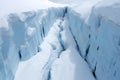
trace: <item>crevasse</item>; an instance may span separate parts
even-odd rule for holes
[[[97,80],[119,80],[120,78],[120,70],[119,65],[120,56],[119,58],[120,44],[119,46],[120,40],[120,34],[118,34],[120,29],[119,25],[105,17],[100,15],[96,15],[93,9],[87,23],[82,19],[78,13],[74,12],[71,8],[66,7],[61,8],[50,8],[46,10],[39,10],[36,12],[32,11],[28,12],[24,12],[20,14],[11,14],[6,18],[5,22],[7,22],[7,26],[5,25],[0,25],[0,54],[0,80],[14,80],[14,76],[18,66],[18,63],[21,61],[27,60],[33,56],[38,52],[40,51],[40,48],[38,47],[42,42],[50,29],[52,25],[57,19],[62,17],[62,18],[66,15],[69,24],[69,28],[76,43],[77,47],[76,47],[80,55],[88,64],[94,76]],[[52,62],[50,64],[46,64],[46,66],[49,66],[49,70],[44,73],[48,73],[47,77],[46,78],[45,76],[46,80],[51,80],[47,78],[49,77],[49,74],[50,66]],[[61,41],[62,45],[62,49],[63,48],[63,44]],[[53,48],[57,48],[54,46],[53,44]],[[112,47],[109,49],[110,45]],[[59,36],[59,40],[60,38],[60,34]]]

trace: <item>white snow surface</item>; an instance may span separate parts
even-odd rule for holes
[[[51,2],[47,0],[9,0],[11,1],[5,0],[0,0],[0,18],[4,16],[6,16],[11,13],[17,13],[31,11],[35,11],[41,9],[46,9],[50,7],[58,7],[59,5],[59,7],[64,5],[62,4],[58,4]]]
[[[103,0],[61,0],[63,1],[59,0],[49,0],[55,3],[67,4],[65,5],[67,5],[80,14],[80,16],[84,19],[88,18],[90,14],[92,9],[95,5],[101,1]]]
[[[81,17],[87,21],[87,20],[92,12],[95,12],[96,15],[100,15],[104,17],[106,17],[117,24],[120,24],[120,18],[119,20],[120,16],[120,13],[119,15],[120,11],[120,0],[61,0],[63,1],[59,0],[49,0],[55,3],[59,3],[68,5],[69,6],[74,10],[79,13]]]
[[[19,63],[19,66],[15,76],[15,79],[13,80],[41,80],[42,72],[41,74],[42,69],[48,60],[48,59],[50,55],[51,46],[48,44],[46,40],[41,44],[42,51],[38,53],[36,53],[38,54],[34,56],[30,59],[26,61],[22,62]]]

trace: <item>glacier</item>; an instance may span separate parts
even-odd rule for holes
[[[0,20],[0,80],[31,80],[34,76],[34,80],[81,80],[120,80],[120,65],[119,61],[120,59],[119,55],[120,49],[120,38],[119,30],[120,32],[119,9],[119,0],[112,1],[106,0],[96,5],[91,7],[90,12],[86,12],[90,14],[81,13],[82,11],[79,12],[79,5],[75,10],[74,6],[55,7],[34,11],[30,11],[18,13],[13,13],[1,19]],[[20,66],[25,67],[27,65],[26,72],[19,72]],[[33,71],[34,74],[31,73],[31,77],[28,79],[30,71]],[[36,75],[37,71],[42,73]],[[32,70],[34,66],[36,72]],[[49,49],[44,50],[45,47]],[[36,68],[35,66],[40,66]],[[36,64],[33,62],[36,61]],[[29,68],[27,67],[32,66]],[[18,77],[17,79],[16,74]],[[36,69],[39,68],[41,69]]]
[[[40,50],[39,46],[40,44],[43,40],[49,30],[50,26],[55,20],[57,17],[62,16],[64,15],[62,14],[64,10],[52,8],[53,9],[43,10],[38,11],[38,13],[32,12],[24,12],[18,15],[16,14],[11,14],[7,17],[5,21],[7,21],[7,27],[3,25],[2,27],[2,24],[0,28],[1,36],[1,69],[2,69],[1,76],[1,80],[6,80],[8,78],[8,80],[13,80],[15,72],[17,68],[19,61],[23,61],[28,59],[32,56],[36,54]],[[46,13],[47,10],[49,13]],[[5,77],[6,75],[7,77]],[[6,71],[3,71],[4,70]]]
[[[67,8],[65,8],[64,14],[61,18],[56,20],[50,29],[47,36],[46,36],[44,40],[45,40],[42,45],[43,46],[42,52],[38,53],[36,56],[29,61],[23,62],[18,69],[18,71],[16,75],[15,80],[24,80],[28,79],[31,80],[35,79],[46,80],[66,80],[64,79],[71,80],[77,80],[82,79],[89,80],[87,79],[95,80],[86,62],[80,57],[79,53],[76,48],[76,45],[69,30],[68,25],[66,14],[67,12]],[[37,59],[38,55],[40,58],[40,56],[42,57],[44,50],[44,48],[46,45],[50,45],[50,54],[48,48],[45,51],[48,50],[48,51],[46,54],[45,52],[44,55],[50,56],[46,58],[46,57],[43,56],[42,62],[39,62],[40,61],[41,61],[38,57]],[[25,67],[26,64],[31,65],[30,68]],[[38,74],[36,75],[32,76],[28,76],[33,74]],[[38,69],[42,67],[40,66],[43,66],[42,69]],[[22,71],[25,70],[23,75]],[[45,64],[41,63],[45,61]],[[64,74],[61,72],[65,71]],[[84,76],[86,75],[87,77]],[[69,41],[68,39],[69,37]],[[46,61],[47,58],[47,62]],[[22,66],[22,70],[21,68]],[[32,74],[30,73],[32,72]],[[61,66],[58,66],[59,65]],[[39,68],[36,68],[37,67]]]

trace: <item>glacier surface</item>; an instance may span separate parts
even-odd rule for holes
[[[101,1],[103,0],[98,0],[99,4],[98,5],[97,1],[93,3],[89,2],[90,1],[85,0],[85,3],[83,1],[81,6],[75,5],[69,4],[72,6],[66,7],[48,8],[35,11],[29,11],[20,13],[16,13],[10,14],[4,18],[0,19],[0,80],[34,80],[73,80],[81,80],[79,79],[86,80],[120,80],[120,62],[119,64],[120,56],[119,57],[120,49],[120,33],[119,35],[120,27],[119,12],[120,8],[119,6],[120,1],[118,0],[113,1],[109,0]],[[91,5],[85,7],[85,4],[89,4],[91,3]],[[55,0],[50,0],[53,1]]]

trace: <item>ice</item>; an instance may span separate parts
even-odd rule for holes
[[[25,80],[34,80],[32,79],[37,80],[41,79],[41,71],[48,59],[50,55],[51,46],[47,43],[47,39],[45,39],[45,40],[41,45],[41,50],[42,48],[41,52],[37,53],[35,56],[28,60],[23,62],[20,62],[16,75],[14,80],[22,80],[20,79]]]
[[[41,46],[43,46],[42,49],[42,51],[30,59],[30,60],[23,62],[20,63],[19,66],[18,70],[16,74],[15,80],[27,80],[25,79],[34,80],[32,79],[37,80],[39,79],[44,80],[63,80],[67,79],[72,80],[80,80],[78,79],[87,80],[95,80],[89,67],[87,63],[82,58],[79,54],[79,53],[76,48],[76,45],[70,31],[69,32],[68,22],[67,24],[67,19],[66,16],[63,20],[62,18],[56,20],[52,27],[51,26],[50,30],[44,40],[44,41]],[[69,38],[69,40],[68,40],[64,38]],[[65,49],[63,49],[63,47],[64,45],[65,47]],[[61,36],[61,37],[59,36],[60,34]],[[44,48],[47,47],[49,48]],[[30,66],[29,68],[27,67]],[[50,45],[50,49],[49,47]],[[62,41],[64,42],[61,42]],[[62,45],[63,43],[63,46]]]
[[[57,0],[44,0],[43,2],[36,0],[33,1],[25,0],[18,1],[12,0],[11,1],[1,0],[0,11],[1,15],[0,16],[0,80],[14,80],[14,76],[16,80],[29,80],[34,78],[34,80],[42,79],[43,80],[53,80],[51,79],[58,80],[77,80],[81,79],[86,80],[120,80],[120,70],[119,66],[120,66],[119,62],[120,58],[119,56],[120,48],[120,35],[119,33],[120,29],[119,10],[120,0],[90,0],[92,1],[87,0],[81,1],[83,0],[75,0],[77,1],[69,0],[65,0],[61,1]],[[24,4],[21,6],[19,5]]]
[[[36,31],[36,29],[31,27],[30,26],[27,30],[27,35],[30,36],[34,35]]]
[[[119,79],[118,74],[119,76],[119,71],[117,71],[117,74],[116,71],[117,70],[120,70],[116,67],[120,64],[118,63],[119,57],[118,59],[117,54],[119,54],[118,44],[119,42],[119,36],[118,38],[119,34],[119,25],[117,25],[111,21],[103,17],[100,21],[100,23],[99,27],[91,27],[93,28],[91,32],[92,36],[93,35],[95,36],[91,37],[90,44],[91,46],[89,51],[90,51],[88,55],[88,61],[93,69],[97,68],[96,69],[96,72],[95,70],[96,75],[96,77],[97,75],[100,80],[107,80],[105,79],[113,80],[117,80]],[[104,73],[108,73],[109,74],[104,74]],[[105,71],[102,71],[103,70]],[[103,76],[105,77],[102,77]]]
[[[29,58],[33,56],[38,52],[40,51],[39,45],[41,44],[48,32],[52,23],[54,23],[55,19],[63,15],[64,8],[60,7],[61,8],[55,8],[44,10],[40,10],[36,12],[24,12],[20,14],[10,14],[1,21],[0,32],[0,44],[1,62],[1,68],[0,72],[3,73],[0,77],[4,77],[0,79],[2,80],[9,79],[9,80],[13,80],[14,78],[15,73],[18,66],[18,64],[20,61],[24,61],[29,59]],[[38,21],[41,20],[41,23]],[[45,14],[48,13],[50,14]],[[45,18],[40,18],[43,17]]]
[[[95,80],[93,76],[94,75],[92,75],[87,63],[82,58],[79,54],[78,50],[77,52],[76,44],[72,35],[70,31],[69,32],[68,21],[65,21],[68,19],[65,19],[63,23],[63,31],[61,33],[61,37],[63,40],[64,46],[66,46],[64,51],[62,52],[60,56],[53,64],[51,70],[51,79],[54,80],[81,80],[79,79],[84,80]],[[69,37],[69,41],[68,39]]]

